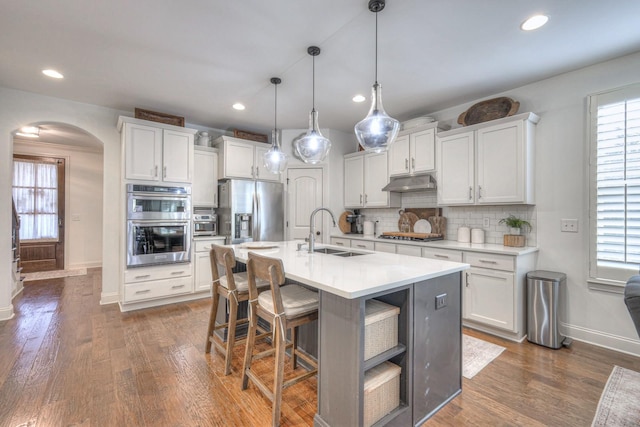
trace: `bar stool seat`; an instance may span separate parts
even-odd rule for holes
[[[318,306],[319,302],[318,293],[298,285],[291,284],[280,287],[280,293],[284,310],[285,316],[289,318],[301,315],[318,310]],[[258,299],[258,304],[266,311],[274,315],[277,314],[273,307],[273,298],[270,290],[260,292]]]
[[[317,375],[317,361],[297,349],[297,327],[317,320],[319,302],[318,293],[295,284],[285,284],[284,268],[281,260],[249,252],[247,265],[249,281],[250,322],[243,369],[242,390],[246,389],[250,380],[259,389],[262,394],[272,402],[272,426],[278,426],[280,422],[282,395],[284,389],[301,381]],[[254,345],[259,336],[255,333],[259,318],[270,324],[273,334],[273,348],[254,354]],[[274,375],[271,387],[262,379],[260,369],[256,373],[252,367],[252,361],[274,355]],[[292,370],[296,369],[298,356],[312,368],[285,381],[284,364],[287,347],[291,347]],[[256,285],[258,279],[269,280],[270,289],[260,292]],[[291,343],[287,343],[287,331],[290,331]]]
[[[212,302],[205,349],[205,353],[210,353],[212,345],[225,357],[225,375],[230,374],[234,345],[243,343],[245,339],[235,340],[236,326],[248,323],[248,319],[238,319],[238,307],[240,302],[249,300],[248,272],[232,272],[236,265],[235,255],[232,248],[212,244],[210,252],[211,270],[213,283],[212,294]],[[228,321],[216,325],[216,320],[220,297],[227,298],[229,305]],[[269,281],[256,279],[256,288],[262,290],[269,287]],[[226,342],[215,333],[216,330],[227,328],[227,337]],[[261,328],[257,328],[254,333],[258,332],[261,337],[270,335]],[[223,266],[222,271],[217,266]]]

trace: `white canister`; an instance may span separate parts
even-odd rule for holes
[[[457,234],[458,238],[458,242],[465,243],[469,243],[470,241],[470,228],[468,227],[459,227],[458,230]]]
[[[478,244],[483,244],[485,240],[484,233],[484,229],[475,228],[471,230],[471,243]]]
[[[374,222],[372,221],[364,221],[363,226],[363,234],[366,235],[373,235],[375,227],[374,226]]]

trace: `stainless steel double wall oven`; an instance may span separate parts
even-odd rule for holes
[[[170,187],[127,184],[127,267],[135,267],[162,264],[186,262],[190,262],[191,222],[191,187]]]

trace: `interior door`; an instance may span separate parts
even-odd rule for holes
[[[64,251],[65,185],[65,160],[61,158],[42,157],[23,155],[14,155],[14,175],[13,196],[18,214],[21,219],[20,244],[20,261],[23,273],[64,269]]]
[[[287,220],[288,226],[288,239],[303,239],[309,236],[309,222],[310,216],[314,209],[322,206],[323,200],[323,172],[322,168],[289,168],[287,172],[287,186],[288,208]],[[323,215],[317,215],[315,227],[317,235],[316,238],[318,242],[323,241],[323,223],[322,219]]]

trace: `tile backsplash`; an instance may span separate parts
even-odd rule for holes
[[[442,215],[447,218],[446,240],[457,240],[457,228],[463,226],[483,229],[485,234],[485,243],[503,244],[503,235],[508,234],[509,230],[507,226],[498,222],[512,214],[531,223],[532,227],[526,235],[526,246],[537,246],[537,214],[535,206],[523,205],[506,205],[502,206],[476,206],[442,207]],[[388,209],[360,209],[366,220],[377,221],[376,234],[388,231],[398,231],[399,208],[392,208]],[[436,192],[430,192],[402,193],[402,208],[428,208],[437,206]],[[488,219],[488,226],[484,226],[484,219]]]

